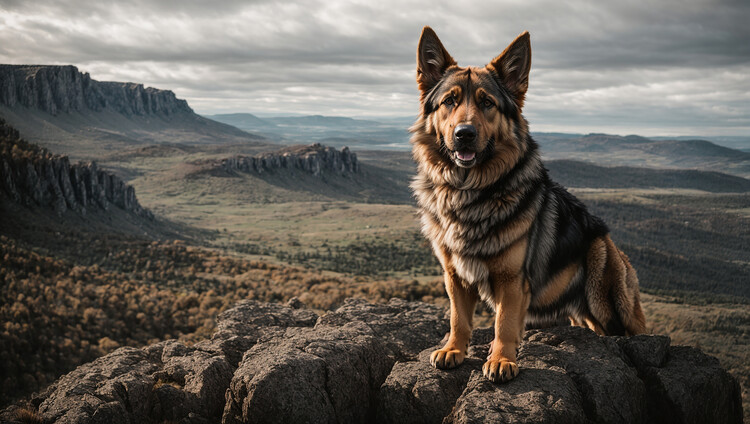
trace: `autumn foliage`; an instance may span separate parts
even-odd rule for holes
[[[267,301],[284,301],[295,296],[312,308],[326,310],[335,307],[348,297],[364,297],[373,301],[383,301],[393,297],[431,301],[443,293],[441,283],[422,284],[395,280],[375,282],[367,278],[327,276],[315,272],[234,257],[212,250],[188,246],[177,242],[120,241],[117,246],[108,246],[110,253],[93,265],[79,265],[32,251],[14,240],[0,235],[0,321],[3,325],[0,335],[0,397],[7,402],[45,386],[64,372],[122,346],[141,346],[160,340],[174,338],[191,341],[206,337],[212,332],[217,315],[241,299],[249,298]]]

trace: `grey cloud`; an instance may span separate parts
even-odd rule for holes
[[[81,0],[0,0],[0,61],[7,63],[73,63],[99,80],[129,80],[175,91],[201,113],[268,110],[307,113],[377,115],[413,114],[417,110],[413,60],[421,26],[431,24],[460,65],[484,65],[524,29],[532,33],[533,62],[527,114],[532,124],[587,127],[611,124],[612,128],[671,128],[682,131],[696,125],[746,133],[750,99],[748,75],[750,68],[750,1],[679,0],[618,2],[558,1],[468,3],[457,8],[453,1],[437,0],[425,6],[424,2],[384,0],[363,3],[329,0],[307,0],[299,2],[245,1],[204,2],[196,0],[85,2]]]

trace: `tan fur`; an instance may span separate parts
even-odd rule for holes
[[[551,304],[555,301],[565,292],[572,280],[580,270],[580,266],[576,263],[572,263],[551,279],[549,283],[534,297],[534,304],[537,306],[546,306]]]
[[[583,317],[592,329],[596,328],[601,329],[597,333],[603,333],[602,324],[608,322],[616,315],[620,317],[628,335],[644,333],[646,329],[645,318],[640,305],[640,299],[636,274],[625,255],[617,249],[609,236],[604,236],[593,241],[589,250],[587,261],[588,278],[586,284],[586,294],[589,305],[591,316]]]
[[[524,328],[525,317],[530,301],[530,292],[528,283],[523,279],[522,267],[526,249],[526,239],[522,239],[512,246],[502,255],[491,261],[491,273],[489,279],[494,291],[493,304],[496,310],[495,325],[495,334],[487,360],[483,367],[483,375],[494,382],[505,382],[515,377],[518,373],[518,367],[516,363],[517,351],[520,345]]]
[[[446,369],[455,367],[461,364],[466,356],[471,335],[474,311],[478,296],[476,288],[461,282],[459,277],[450,269],[444,273],[446,290],[451,301],[451,316],[450,320],[451,330],[448,340],[443,348],[433,352],[430,358],[431,364],[437,368]]]
[[[570,315],[569,319],[571,326],[586,327],[586,326],[582,321],[575,317],[571,316]]]

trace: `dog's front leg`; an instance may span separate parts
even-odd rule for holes
[[[516,363],[518,349],[521,342],[525,319],[530,300],[529,286],[520,276],[490,275],[490,281],[493,286],[496,315],[495,320],[495,333],[487,360],[483,367],[483,375],[494,382],[505,382],[514,378],[520,372]]]
[[[472,330],[473,317],[478,295],[474,287],[465,287],[455,272],[444,272],[446,290],[450,300],[450,332],[448,340],[444,347],[431,353],[430,363],[437,368],[444,369],[454,368],[463,362],[467,353]]]

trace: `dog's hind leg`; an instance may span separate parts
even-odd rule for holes
[[[569,316],[570,326],[586,327],[586,325],[581,319],[576,316]]]
[[[584,319],[585,325],[588,328],[593,331],[597,334],[602,336],[608,334],[602,326],[594,317],[590,316]]]
[[[646,322],[645,315],[641,306],[640,297],[639,284],[635,269],[631,265],[627,256],[621,251],[617,251],[626,268],[626,277],[624,282],[616,296],[624,300],[616,300],[616,305],[620,311],[621,319],[626,329],[626,335],[632,335],[641,334],[646,332]]]
[[[637,277],[626,256],[616,248],[609,236],[604,236],[593,241],[588,253],[587,266],[586,297],[592,319],[586,320],[594,322],[588,326],[601,334],[614,335],[633,335],[645,332],[645,317],[640,304]]]
[[[476,303],[479,297],[476,288],[472,286],[465,285],[450,267],[444,274],[445,278],[445,287],[450,299],[450,332],[448,340],[444,347],[431,353],[430,363],[437,368],[444,369],[454,368],[463,362],[467,353],[472,331],[473,319]]]

